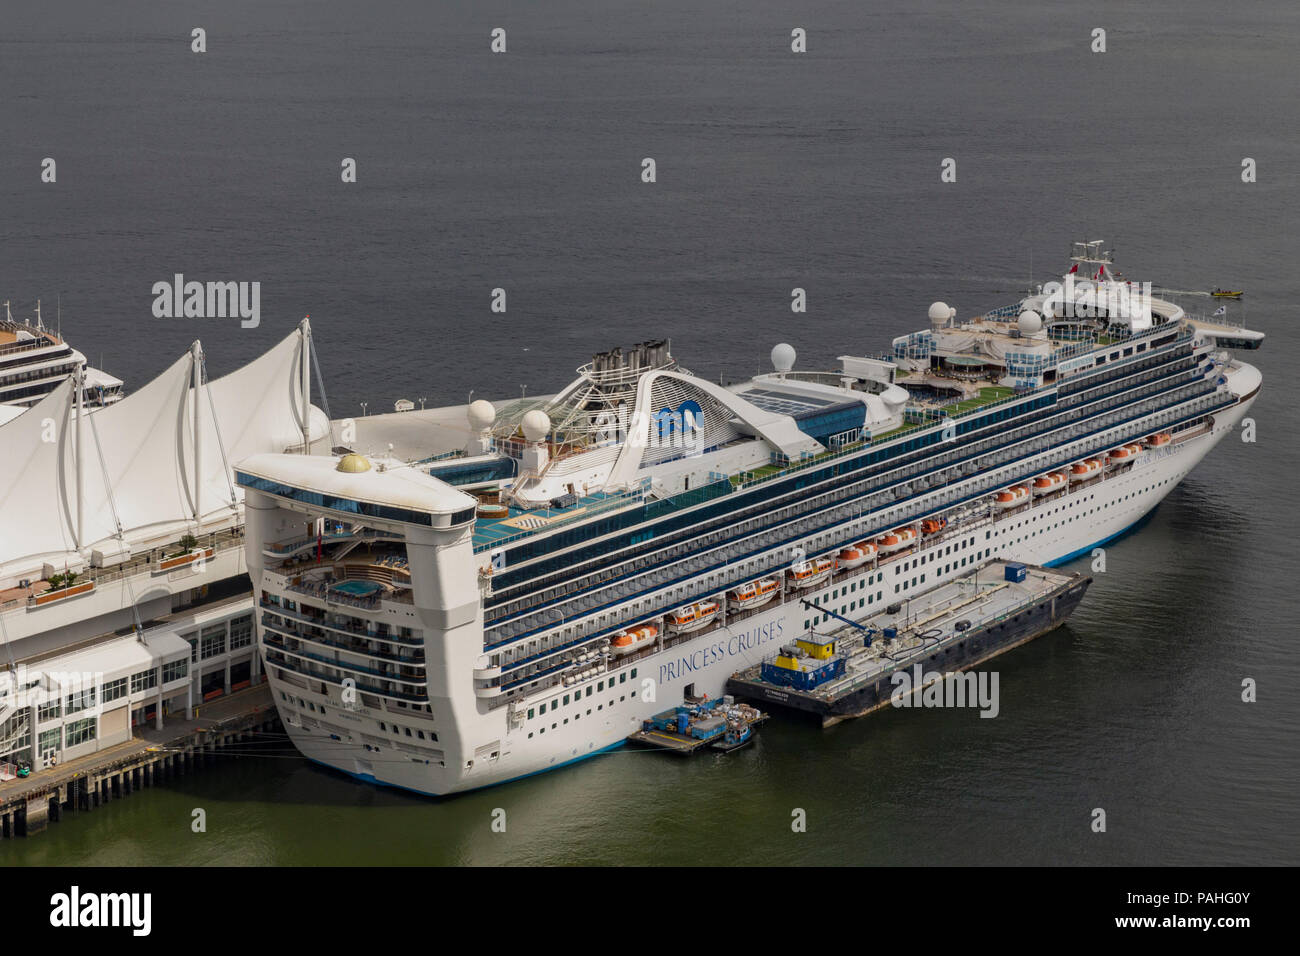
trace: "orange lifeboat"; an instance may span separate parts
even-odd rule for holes
[[[729,592],[728,596],[732,607],[738,610],[743,610],[761,606],[769,601],[779,592],[780,584],[776,578],[767,578],[747,583]]]
[[[1146,439],[1147,444],[1152,447],[1160,447],[1169,444],[1172,440],[1172,436],[1168,433],[1158,433],[1151,436]]]
[[[835,561],[826,558],[800,562],[789,569],[790,584],[799,589],[815,586],[828,578],[835,568]]]
[[[946,518],[928,518],[921,521],[920,526],[922,534],[927,535],[935,534],[943,530],[947,524]]]
[[[1017,485],[997,493],[994,497],[994,506],[1000,510],[1006,510],[1017,506],[1025,502],[1030,496],[1029,489],[1023,485]]]
[[[860,566],[873,558],[877,551],[876,544],[868,542],[862,542],[845,547],[839,554],[837,563],[841,569],[850,569]]]
[[[614,656],[619,656],[640,648],[653,641],[658,635],[658,628],[651,623],[631,629],[618,632],[611,640],[611,651]]]
[[[701,629],[707,625],[717,616],[719,605],[717,601],[701,601],[677,609],[670,614],[668,626],[672,630],[679,633],[686,633]]]
[[[1112,449],[1109,453],[1109,458],[1112,463],[1119,463],[1131,460],[1135,454],[1131,446],[1122,446],[1118,448]]]
[[[915,531],[910,528],[902,528],[891,532],[880,538],[876,542],[879,552],[883,554],[890,554],[901,550],[915,543],[917,536]]]
[[[1102,464],[1100,460],[1094,458],[1090,458],[1073,464],[1070,469],[1070,480],[1075,481],[1083,481],[1100,473],[1102,469]]]
[[[1051,472],[1035,479],[1032,485],[1034,496],[1041,496],[1059,490],[1067,484],[1067,476],[1061,472]]]

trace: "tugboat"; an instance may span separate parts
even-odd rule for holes
[[[711,744],[712,748],[724,753],[728,753],[742,748],[750,743],[753,738],[753,733],[749,724],[739,720],[730,721],[721,739]]]

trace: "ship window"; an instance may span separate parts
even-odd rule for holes
[[[593,691],[592,687],[588,686],[586,689],[586,696],[591,696]]]
[[[567,706],[570,702],[570,695],[565,695],[563,699],[563,704]]]
[[[530,708],[527,713],[528,719],[533,719],[535,715],[535,708]]]
[[[637,675],[637,669],[633,668],[630,673],[632,678],[635,679]]]
[[[626,672],[619,675],[619,683],[625,683],[627,678]]]

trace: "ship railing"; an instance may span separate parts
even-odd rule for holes
[[[1195,321],[1213,325],[1219,325],[1227,327],[1241,329],[1245,328],[1244,322],[1240,319],[1225,313],[1221,315],[1208,315],[1200,313],[1193,313],[1185,312],[1185,316],[1189,319]]]
[[[683,600],[675,597],[664,603],[658,612],[647,612],[635,621],[622,622],[614,626],[599,626],[560,647],[552,648],[512,664],[512,668],[526,666],[534,660],[547,657],[577,645],[587,643],[606,636],[622,627],[631,627],[653,619],[655,614],[662,614],[664,608],[681,604]],[[936,544],[949,536],[976,530],[982,525],[995,523],[999,514],[987,506],[969,515],[966,520],[951,522],[944,532],[929,541]],[[964,504],[976,504],[996,486],[1001,487],[1000,483],[986,483],[986,488],[958,499],[955,492],[940,495],[924,513],[930,515],[945,506],[958,507]],[[1184,409],[1165,409],[1168,420],[1180,416],[1186,417],[1223,404],[1216,397],[1216,393],[1210,393],[1190,402]],[[561,665],[519,677],[505,684],[506,674],[499,689],[504,692],[545,679],[567,668]],[[851,571],[839,579],[841,583],[857,575],[875,572],[882,566],[911,554],[913,549],[908,549]],[[909,518],[897,517],[881,524],[881,528],[904,526],[919,520],[923,513],[917,512]],[[668,647],[685,637],[697,637],[706,630],[688,635],[671,635],[664,640],[664,648]],[[635,653],[618,663],[629,663],[656,649],[657,645],[644,651]],[[778,599],[783,604],[790,600],[797,600],[797,595],[783,590]],[[508,698],[501,696],[488,703],[490,707],[503,705]],[[843,545],[839,544],[833,547],[819,550],[818,554],[831,554]],[[512,638],[484,649],[493,650],[510,643],[516,638]],[[734,586],[738,581],[720,585],[721,591]],[[786,562],[782,560],[774,563],[773,568],[783,566]],[[743,576],[744,581],[757,575],[752,572]],[[766,576],[772,572],[770,568],[756,576]],[[1104,475],[1100,480],[1107,480],[1111,475]],[[516,636],[521,639],[527,634]],[[1061,493],[1066,493],[1069,485]]]
[[[923,639],[921,644],[899,651],[908,656],[902,660],[895,660],[885,657],[878,658],[867,667],[850,677],[837,679],[813,690],[812,695],[822,697],[841,696],[852,691],[862,684],[878,681],[881,677],[914,664],[913,658],[922,653],[932,646],[940,646],[957,638],[968,632],[989,627],[1013,617],[1023,611],[1023,602],[999,612],[972,619],[966,631],[953,631],[940,638]],[[914,638],[920,636],[913,634],[899,634],[900,638]],[[833,685],[834,695],[828,693]],[[849,657],[846,653],[846,666],[849,662]],[[871,666],[875,664],[885,664],[881,667]],[[946,676],[946,672],[939,672]]]
[[[132,556],[126,565],[104,569],[91,566],[77,573],[76,583],[95,583],[97,588],[128,578],[150,575],[157,569],[157,562],[148,559],[148,552],[142,551]],[[242,528],[206,533],[200,536],[199,548],[210,549],[214,552],[207,560],[211,561],[218,554],[243,545]],[[26,607],[29,602],[29,597],[19,597],[0,603],[0,613],[19,607]],[[153,547],[149,551],[166,553],[170,549],[179,547],[179,541]]]
[[[286,638],[277,632],[273,632],[275,639],[270,635],[264,635],[263,642],[268,648],[274,648],[285,654],[322,663],[340,670],[366,674],[396,683],[422,687],[426,681],[425,675],[404,675],[395,670],[377,669],[353,662],[340,660],[288,646]]]
[[[25,352],[48,348],[64,344],[61,340],[51,336],[49,340],[39,340],[32,342],[12,343],[5,346],[0,346],[0,355],[7,357]]]
[[[1000,444],[1006,444],[1009,440],[1013,445],[1021,440],[1011,434],[983,440],[949,452],[936,458],[925,459],[872,476],[865,477],[859,481],[897,483],[919,473],[931,472],[936,473],[951,466],[959,457],[982,456],[987,465],[992,466],[1005,459],[1009,453],[1013,459],[1017,456],[1012,448],[990,451]],[[1161,386],[1159,382],[1138,390],[1111,396],[1101,402],[1105,409],[1126,401],[1139,400]],[[512,600],[501,615],[511,616],[544,602],[531,599],[521,602]],[[594,578],[593,583],[598,584],[602,581],[627,576],[612,572],[604,572]],[[888,500],[888,488],[871,495],[863,501]],[[1177,388],[1188,389],[1204,383],[1191,383]],[[788,512],[793,518],[795,513],[788,505],[783,511]],[[753,521],[745,521],[746,526]]]
[[[423,638],[412,636],[404,636],[390,632],[371,631],[359,626],[349,625],[341,622],[328,620],[290,610],[282,606],[264,602],[258,606],[263,611],[275,614],[310,625],[344,633],[364,639],[415,647],[421,647],[425,644]]]
[[[1007,483],[984,478],[979,489],[963,496],[955,490],[944,488],[923,512],[914,512],[910,517],[892,514],[897,509],[907,510],[904,503],[897,503],[888,497],[886,493],[875,493],[860,501],[852,503],[854,516],[860,517],[866,514],[869,503],[879,500],[880,506],[871,505],[870,510],[881,512],[877,515],[882,529],[904,525],[941,509],[978,501]],[[1158,416],[1158,420],[1130,437],[1136,437],[1153,427],[1159,426],[1178,419],[1191,417],[1224,404],[1221,390],[1216,390],[1188,400],[1181,408],[1166,407]],[[526,623],[518,624],[518,629],[502,639],[491,643],[485,643],[485,650],[493,650],[513,644],[545,629]],[[647,611],[635,621],[626,621],[612,627],[598,627],[592,632],[576,638],[564,647],[584,642],[614,631],[621,627],[628,627],[648,620],[653,613],[662,613],[662,609],[658,612]],[[1106,420],[1089,434],[1123,425],[1148,413],[1141,411],[1136,415],[1115,419],[1114,414],[1104,416]],[[581,615],[589,615],[620,603],[625,598],[616,598],[607,602],[582,608]],[[819,548],[816,556],[831,553],[843,546],[841,542],[832,547]],[[676,597],[665,602],[664,607],[675,604],[681,604],[684,599]],[[776,561],[758,574],[766,574],[782,562]],[[807,536],[802,530],[788,540],[798,540]],[[1058,444],[1067,443],[1087,435],[1068,437]],[[562,648],[553,648],[536,656],[544,656]],[[719,585],[723,589],[734,586],[735,581]],[[510,666],[517,667],[524,665],[528,661],[520,661]],[[765,538],[775,534],[777,529],[764,533]],[[847,520],[843,518],[835,518],[830,523]],[[549,609],[541,609],[532,616],[542,613]],[[1038,451],[1044,451],[1053,446],[1045,446]],[[716,565],[704,570],[715,570]],[[997,463],[989,467],[999,467]],[[522,621],[527,622],[526,616]]]
[[[413,638],[405,638],[353,630],[313,619],[270,605],[260,605],[263,626],[288,634],[301,640],[311,641],[342,650],[395,662],[424,665],[424,659],[369,648],[369,643],[394,644],[401,648],[409,648],[422,654],[424,649],[424,641]],[[281,617],[290,623],[279,624],[268,622],[267,617],[272,615]],[[337,637],[306,632],[305,628],[333,632]]]
[[[312,679],[340,686],[344,678],[332,676],[302,663],[283,659],[292,654],[273,645],[266,647],[266,664]],[[382,688],[356,680],[355,685],[357,690],[377,696],[398,700],[423,704],[429,703],[427,694],[410,694]],[[399,682],[409,684],[413,682]]]
[[[568,526],[575,522],[587,519],[595,515],[636,503],[644,503],[646,492],[639,488],[610,495],[599,501],[584,505],[580,511],[568,516],[548,521],[540,527],[533,529],[522,529],[516,533],[508,536],[475,543],[473,550],[477,553],[494,550],[507,546],[526,537]]]

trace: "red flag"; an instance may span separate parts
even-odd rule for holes
[[[316,559],[318,563],[321,561],[322,555],[322,533],[318,528],[318,534]]]
[[[1069,270],[1068,274],[1077,274],[1078,268],[1078,264],[1076,261]]]

